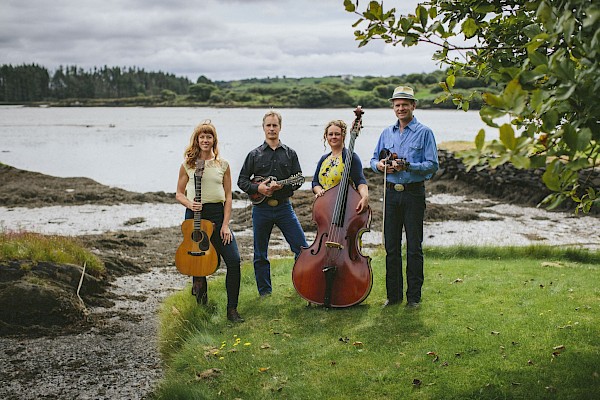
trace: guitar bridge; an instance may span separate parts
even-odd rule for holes
[[[187,254],[191,256],[203,256],[207,253],[203,251],[202,252],[192,251],[188,251]]]

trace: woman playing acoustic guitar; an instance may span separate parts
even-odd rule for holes
[[[227,161],[219,157],[217,130],[208,119],[196,127],[190,139],[190,143],[184,154],[185,161],[180,168],[177,186],[176,199],[186,208],[185,219],[194,219],[194,212],[202,212],[202,218],[214,222],[214,233],[211,238],[211,242],[217,252],[223,259],[227,268],[226,280],[227,302],[227,319],[233,322],[244,322],[237,310],[240,285],[240,257],[237,243],[229,225],[232,208],[231,170]],[[197,303],[207,304],[207,281],[205,276],[193,276],[192,294],[197,297]],[[196,201],[196,189],[195,176],[198,163],[203,164],[204,168],[201,177],[201,201]]]

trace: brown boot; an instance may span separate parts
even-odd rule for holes
[[[245,321],[240,315],[237,310],[236,308],[228,308],[227,311],[227,319],[232,322],[236,323],[240,323]]]

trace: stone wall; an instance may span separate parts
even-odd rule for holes
[[[534,206],[538,204],[551,192],[542,181],[543,168],[528,170],[515,168],[512,164],[504,164],[494,169],[487,168],[480,171],[473,168],[469,171],[459,158],[456,158],[452,152],[439,150],[438,153],[440,168],[433,180],[458,180],[474,186],[486,194],[510,203]],[[597,191],[600,187],[600,170],[592,171],[592,180],[585,187],[593,186]],[[564,202],[561,208],[573,210],[574,206],[571,200]],[[600,211],[597,206],[592,213],[598,215]]]

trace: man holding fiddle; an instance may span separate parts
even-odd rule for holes
[[[274,225],[278,226],[296,257],[299,255],[302,247],[308,247],[303,230],[289,200],[295,190],[301,186],[304,180],[298,158],[295,151],[281,142],[279,137],[281,129],[282,117],[278,112],[271,110],[264,115],[262,125],[265,136],[265,141],[247,155],[239,175],[238,182],[239,188],[248,194],[254,203],[252,214],[254,237],[254,269],[258,292],[261,297],[270,295],[272,291],[268,246],[272,230]]]
[[[371,167],[375,172],[386,173],[385,192],[384,238],[386,254],[386,283],[387,299],[384,306],[399,304],[403,299],[402,248],[402,233],[404,228],[407,242],[406,291],[407,307],[418,308],[421,300],[421,291],[424,279],[422,242],[423,238],[423,222],[426,205],[424,181],[430,179],[439,167],[435,137],[431,129],[419,122],[413,114],[417,102],[412,88],[407,86],[398,86],[390,99],[397,121],[382,131],[370,162]]]

